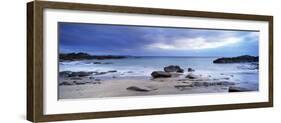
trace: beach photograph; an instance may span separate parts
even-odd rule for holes
[[[168,95],[189,94],[203,94],[222,93],[220,94],[235,93],[254,92],[259,91],[259,31],[251,30],[210,29],[206,28],[169,27],[130,25],[99,24],[91,23],[80,23],[58,22],[58,99],[106,98],[115,97],[146,96]]]

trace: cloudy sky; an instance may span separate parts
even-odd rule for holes
[[[58,30],[59,38],[59,48],[61,53],[78,52],[86,52],[95,55],[121,55],[144,56],[226,56],[251,55],[258,56],[259,32],[251,31],[240,31],[200,29],[180,28],[170,28],[135,26],[90,24],[66,23],[60,22]]]

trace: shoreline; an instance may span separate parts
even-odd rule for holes
[[[145,78],[114,78],[106,80],[97,79],[86,76],[87,77],[60,78],[59,91],[59,99],[68,99],[91,98],[116,97],[134,96],[165,95],[181,94],[218,93],[240,92],[259,91],[255,89],[249,89],[240,87],[239,83],[231,81],[229,78],[217,78],[209,77],[206,75],[199,76],[195,79],[186,78],[184,74],[174,73],[173,77],[169,78],[151,78],[153,77]],[[237,89],[230,91],[230,88],[234,88],[233,87]],[[63,84],[61,83],[66,82]]]
[[[194,93],[217,93],[240,92],[258,91],[259,87],[258,72],[258,63],[248,62],[250,63],[229,63],[229,60],[244,60],[249,58],[249,56],[240,56],[242,57],[230,58],[223,58],[218,61],[223,62],[219,64],[212,63],[214,59],[190,59],[180,60],[172,58],[163,63],[163,58],[157,59],[121,59],[97,60],[79,61],[73,63],[63,64],[60,67],[58,87],[59,95],[59,99],[93,98],[110,97],[138,96],[153,95],[193,94]]]

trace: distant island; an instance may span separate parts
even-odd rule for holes
[[[59,54],[59,57],[60,61],[69,61],[84,60],[90,60],[94,59],[98,60],[113,59],[120,59],[127,58],[127,56],[123,56],[109,55],[91,55],[87,53],[80,52],[78,53],[63,53]]]
[[[258,56],[242,55],[243,56],[233,57],[225,57],[219,58],[213,61],[213,63],[242,63],[253,62],[257,62],[259,61],[259,57]]]

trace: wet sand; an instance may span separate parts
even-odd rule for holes
[[[213,78],[206,76],[201,76],[197,78],[193,79],[185,78],[185,75],[179,74],[174,77],[168,78],[157,78],[153,79],[149,77],[145,79],[140,79],[128,78],[130,79],[122,78],[117,78],[105,80],[94,79],[90,77],[61,78],[59,88],[59,99],[67,99],[88,98],[92,98],[113,97],[134,96],[157,95],[185,94],[200,93],[229,93],[229,86],[235,86],[235,83],[230,81],[226,78]]]

